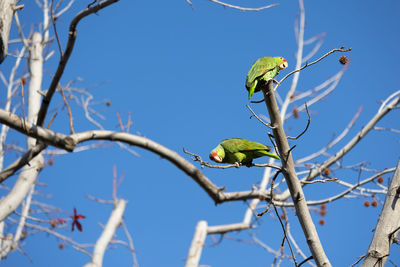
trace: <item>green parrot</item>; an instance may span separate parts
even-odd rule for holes
[[[249,93],[248,95],[248,99],[252,98],[253,93],[260,91],[260,86],[257,86],[260,80],[266,82],[271,79],[278,75],[280,71],[288,67],[288,64],[285,58],[281,57],[262,57],[255,61],[247,75],[246,82],[245,86]]]
[[[209,156],[210,160],[214,161],[218,163],[242,164],[248,166],[252,165],[252,160],[259,157],[268,156],[276,159],[280,159],[277,155],[267,152],[271,150],[271,147],[255,142],[239,138],[224,139],[218,146],[211,151]]]

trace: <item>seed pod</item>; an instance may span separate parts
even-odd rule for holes
[[[348,62],[348,58],[346,56],[342,56],[339,58],[339,62],[343,65],[344,65]]]

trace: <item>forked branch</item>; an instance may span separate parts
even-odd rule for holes
[[[49,87],[45,96],[43,97],[41,106],[38,115],[37,123],[39,126],[43,126],[49,105],[53,95],[58,85],[67,63],[74,47],[75,42],[77,35],[77,26],[80,21],[87,16],[91,14],[95,13],[104,8],[120,0],[104,0],[96,5],[85,9],[78,13],[73,19],[70,24],[69,29],[68,38],[68,42],[63,54],[62,54],[56,71]]]
[[[320,241],[314,224],[311,217],[301,185],[294,168],[294,164],[287,137],[284,131],[279,109],[276,101],[272,82],[270,80],[266,86],[262,89],[265,101],[273,128],[273,133],[278,150],[282,160],[282,172],[285,177],[296,211],[297,216],[301,225],[309,247],[315,261],[318,266],[331,266],[331,265],[324,251]]]

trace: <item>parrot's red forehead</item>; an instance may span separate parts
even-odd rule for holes
[[[286,62],[288,61],[286,59],[282,57],[282,59],[285,63]]]
[[[219,155],[214,151],[212,152],[211,152],[209,156],[210,160],[214,160],[212,161],[216,160],[214,158]]]

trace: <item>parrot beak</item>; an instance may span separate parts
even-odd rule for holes
[[[219,156],[218,155],[216,152],[211,152],[209,156],[210,160],[220,163],[222,162],[222,158]]]

